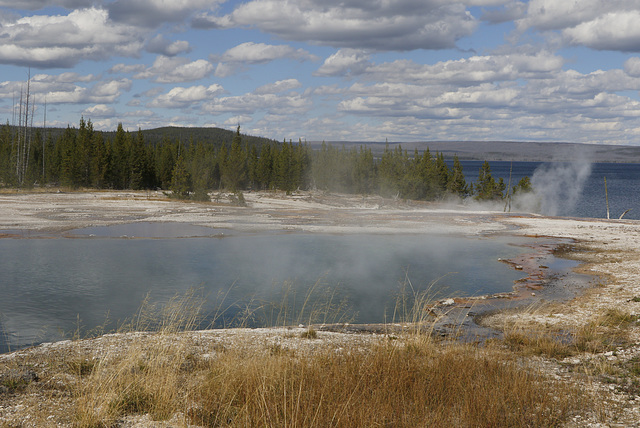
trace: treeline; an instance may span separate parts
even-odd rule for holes
[[[497,181],[492,177],[489,164],[483,163],[477,183],[466,184],[461,164],[456,156],[450,168],[441,153],[431,154],[429,150],[420,153],[416,150],[412,155],[398,147],[392,150],[387,146],[381,157],[376,158],[368,147],[346,149],[325,144],[318,150],[312,150],[308,144],[288,142],[277,143],[266,139],[252,140],[240,133],[240,126],[230,141],[222,141],[225,134],[184,142],[174,136],[154,137],[149,142],[142,130],[132,133],[119,126],[115,132],[109,133],[94,130],[91,121],[81,119],[78,128],[68,128],[55,136],[39,131],[27,132],[7,124],[0,129],[0,183],[5,186],[56,185],[105,189],[169,189],[175,197],[208,200],[210,191],[225,189],[237,193],[246,189],[265,190],[276,189],[286,191],[313,189],[358,194],[377,194],[405,199],[434,200],[450,195],[483,199],[503,199],[508,193],[529,190],[528,178],[511,189],[507,189],[502,179]]]

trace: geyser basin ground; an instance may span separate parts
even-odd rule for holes
[[[531,306],[516,313],[498,313],[484,319],[487,324],[502,327],[515,323],[523,330],[534,332],[550,328],[565,331],[591,323],[605,311],[613,309],[634,315],[640,313],[640,224],[636,221],[602,220],[546,217],[524,214],[503,214],[500,206],[494,211],[428,204],[407,204],[375,198],[349,197],[307,193],[291,196],[268,193],[245,193],[249,207],[242,208],[223,205],[182,203],[165,199],[161,194],[141,192],[94,192],[88,193],[32,194],[0,194],[0,237],[59,237],[67,231],[84,227],[140,222],[176,221],[196,225],[247,232],[317,231],[325,233],[428,233],[434,231],[474,237],[504,235],[553,238],[577,243],[573,257],[583,262],[578,270],[597,276],[596,286],[563,303]],[[611,384],[592,377],[584,378],[584,370],[616,364],[627,364],[640,353],[640,327],[635,323],[627,327],[631,342],[625,349],[599,354],[578,354],[560,361],[542,357],[521,357],[532,367],[558,379],[567,379],[588,389],[606,393],[606,399],[598,411],[606,410],[605,419],[613,401],[621,410],[609,418],[614,425],[635,427],[640,419],[640,400],[616,392]],[[349,347],[360,347],[362,343],[386,339],[382,336],[319,332],[316,340],[300,339],[302,329],[222,329],[180,334],[175,343],[185,343],[190,351],[203,356],[212,352],[213,346],[232,347],[257,346],[272,350],[274,345],[304,353],[329,349],[337,351]],[[127,352],[129,346],[151,336],[141,333],[103,336],[93,340],[60,342],[0,355],[0,364],[9,367],[23,361],[81,353],[101,358],[110,353]],[[23,421],[46,400],[54,407],[53,396],[48,392],[45,398],[26,394],[7,396],[0,419],[12,422]],[[568,426],[600,426],[602,420],[590,413],[577,415]],[[147,415],[136,416],[136,426],[157,426]],[[543,263],[534,248],[527,260],[538,266]],[[537,303],[540,294],[530,298]]]
[[[298,302],[316,282],[336,290],[336,303],[345,297],[359,322],[391,322],[400,315],[393,313],[393,302],[403,284],[421,291],[442,276],[433,297],[485,295],[510,291],[512,282],[527,274],[496,262],[524,252],[539,253],[505,244],[535,241],[521,238],[512,223],[521,221],[521,216],[459,206],[401,202],[374,197],[354,197],[307,193],[290,196],[277,193],[246,193],[247,207],[236,207],[225,204],[200,204],[168,200],[159,193],[133,192],[94,192],[90,193],[51,193],[7,194],[0,196],[0,237],[33,239],[2,240],[5,303],[4,328],[20,346],[50,337],[43,329],[73,331],[79,314],[82,325],[87,328],[104,323],[107,315],[112,322],[132,315],[148,291],[156,299],[166,299],[190,287],[201,287],[209,299],[226,294],[222,307],[242,301],[274,302],[286,281],[298,281]],[[537,291],[537,298],[572,297],[572,293],[552,296]],[[17,324],[26,328],[22,335],[14,331]],[[235,317],[230,309],[223,323]],[[34,311],[43,317],[29,318]],[[549,259],[538,264],[554,264]]]

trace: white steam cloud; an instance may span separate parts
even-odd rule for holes
[[[575,207],[583,191],[585,184],[591,173],[592,163],[582,154],[576,160],[569,162],[553,162],[540,165],[534,172],[531,181],[533,192],[528,194],[518,195],[516,202],[518,208],[530,211],[534,211],[544,215],[569,215]]]

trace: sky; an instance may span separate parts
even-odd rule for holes
[[[81,118],[91,121],[96,130],[115,130],[119,122],[130,131],[168,126],[236,128],[240,124],[243,133],[282,140],[324,141],[547,141],[640,145],[640,0],[211,0],[0,0],[0,121],[15,123],[20,96],[28,87],[36,126],[77,127]]]

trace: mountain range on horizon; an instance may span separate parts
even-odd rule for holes
[[[388,142],[389,147],[393,149],[400,146],[411,153],[417,149],[420,153],[428,148],[432,152],[442,152],[447,159],[456,155],[462,160],[513,161],[563,162],[576,161],[628,163],[640,163],[640,146],[571,143],[563,142],[533,142],[503,141],[428,141],[424,142]],[[371,148],[374,153],[381,153],[387,144],[387,142],[352,142],[332,141],[324,143],[345,147],[365,145]],[[310,142],[313,149],[321,146],[322,142]]]

